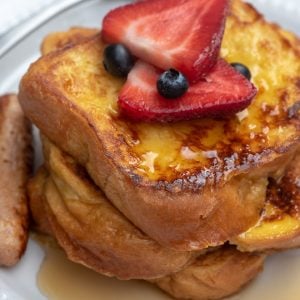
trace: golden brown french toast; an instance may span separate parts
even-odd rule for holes
[[[239,250],[246,251],[259,251],[297,247],[300,245],[299,234],[300,236],[300,219],[299,214],[300,196],[299,179],[300,157],[298,155],[288,168],[285,175],[281,178],[279,184],[271,178],[267,189],[265,202],[261,217],[257,224],[238,236],[233,238],[231,242],[238,246]],[[69,194],[81,194],[83,199],[93,198],[93,189],[99,190],[86,173],[71,157],[69,157],[51,143],[47,138],[43,138],[47,168],[55,182],[57,181],[57,189],[66,191],[67,186]],[[39,220],[44,213],[40,213],[41,209],[37,207],[37,211],[35,219],[38,220],[38,224],[43,224],[45,217]],[[32,190],[38,190],[38,187],[42,186],[39,179],[44,177],[44,172],[34,180],[37,186]],[[62,197],[66,192],[61,191]],[[33,192],[31,198],[35,198]],[[42,190],[37,193],[42,194]],[[34,207],[38,205],[39,201]]]
[[[41,47],[41,52],[44,54],[51,52],[55,49],[61,49],[65,47],[69,47],[73,45],[77,44],[88,39],[99,32],[99,30],[95,29],[86,28],[80,27],[72,27],[66,32],[55,32],[48,35],[47,36],[43,41]]]
[[[157,264],[160,263],[160,269],[164,268],[167,276],[150,280],[175,297],[182,299],[217,299],[238,291],[241,287],[255,277],[262,268],[265,254],[241,253],[231,246],[218,247],[207,252],[195,253],[193,257],[190,253],[177,252],[178,257],[190,257],[189,264],[184,265],[175,273],[167,266],[174,261],[174,252],[158,246],[153,247],[156,243],[133,227],[129,222],[114,209],[96,187],[83,169],[71,158],[66,155],[46,139],[43,139],[44,144],[46,168],[42,168],[31,181],[30,186],[31,210],[35,211],[36,221],[40,228],[55,237],[60,245],[64,249],[71,260],[84,265],[106,275],[116,275],[124,279],[140,276],[144,277],[141,272],[157,270]],[[160,255],[165,260],[160,261],[156,258]],[[106,260],[106,266],[101,259]],[[102,255],[105,249],[106,256]],[[45,227],[45,220],[48,221]]]
[[[109,75],[104,69],[102,63],[103,44],[99,35],[76,45],[48,54],[33,64],[20,84],[20,99],[26,115],[38,126],[45,135],[84,166],[97,185],[102,189],[110,201],[139,228],[162,245],[183,250],[193,250],[217,245],[245,231],[258,222],[264,203],[268,177],[279,178],[299,147],[299,115],[298,111],[300,91],[299,79],[300,55],[296,46],[281,33],[278,27],[268,23],[250,6],[240,1],[234,0],[227,24],[221,54],[229,62],[241,62],[250,68],[259,93],[247,110],[233,118],[220,120],[207,119],[171,124],[157,124],[133,123],[119,116],[117,104],[118,92],[124,82]]]
[[[0,168],[1,172],[0,185],[0,265],[9,266],[15,265],[19,260],[26,248],[29,231],[28,227],[29,219],[26,190],[26,184],[31,172],[32,156],[32,149],[31,144],[32,140],[30,123],[25,117],[15,94],[0,96]]]
[[[143,279],[156,278],[179,271],[192,262],[199,253],[179,252],[163,247],[143,233],[132,224],[111,205],[100,189],[96,187],[87,175],[85,170],[81,167],[71,158],[66,155],[45,138],[43,142],[45,160],[48,171],[41,169],[29,185],[31,209],[39,228],[43,231],[49,233],[55,237],[60,245],[65,251],[70,260],[80,263],[101,273],[110,276],[115,276],[122,279]]]
[[[243,253],[232,247],[227,246],[223,246],[218,249],[204,255],[199,256],[195,262],[180,272],[153,281],[163,290],[178,299],[206,300],[219,299],[223,298],[235,293],[251,280],[256,277],[263,268],[265,254]]]
[[[232,242],[238,246],[239,250],[248,251],[259,251],[275,249],[280,249],[298,247],[300,246],[300,161],[300,156],[298,155],[292,162],[282,179],[278,183],[273,179],[271,179],[267,190],[266,201],[261,217],[257,224],[245,232],[234,238]]]

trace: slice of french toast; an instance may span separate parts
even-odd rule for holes
[[[247,110],[235,117],[221,120],[206,119],[172,124],[156,124],[134,123],[124,119],[118,113],[117,101],[118,93],[124,82],[107,74],[102,65],[102,54],[104,46],[99,35],[76,45],[46,55],[32,65],[22,80],[19,94],[25,113],[41,130],[48,137],[85,167],[90,175],[112,203],[139,228],[162,245],[182,250],[193,250],[217,245],[245,231],[258,222],[263,205],[269,177],[279,179],[299,147],[299,108],[300,87],[299,83],[300,57],[297,45],[283,35],[278,27],[268,23],[248,4],[235,0],[232,4],[231,14],[228,19],[221,54],[228,62],[241,62],[250,68],[259,93]]]
[[[47,168],[43,167],[31,181],[29,185],[31,209],[40,229],[56,238],[58,242],[67,254],[69,259],[75,262],[80,263],[96,271],[106,275],[119,277],[123,279],[151,277],[150,273],[154,274],[163,269],[166,276],[149,280],[176,298],[185,299],[218,299],[238,291],[241,287],[252,279],[262,270],[265,254],[241,253],[232,246],[224,246],[193,254],[184,252],[177,252],[177,264],[176,268],[169,268],[170,264],[175,264],[175,252],[162,247],[143,234],[127,221],[117,210],[113,208],[93,183],[84,170],[70,157],[65,154],[46,139],[43,139],[45,158],[45,164]],[[185,265],[181,265],[185,261],[189,261]]]
[[[91,180],[84,169],[77,164],[73,159],[65,154],[47,140],[43,139],[44,156],[47,169],[41,169],[29,185],[31,211],[39,229],[54,236],[67,255],[70,260],[84,265],[108,276],[115,276],[121,279],[147,279],[160,277],[179,271],[191,263],[199,253],[179,252],[161,246],[138,229],[118,211],[114,208],[100,190]]]
[[[285,173],[278,183],[271,178],[269,182],[264,205],[260,219],[257,224],[238,236],[231,239],[231,243],[237,245],[239,250],[246,251],[269,251],[273,249],[280,249],[291,248],[300,246],[300,220],[299,211],[300,199],[299,176],[300,158],[298,154]],[[65,193],[67,185],[69,194],[81,194],[83,199],[93,198],[93,190],[99,190],[86,173],[73,159],[65,154],[50,142],[47,138],[42,138],[43,142],[47,168],[55,182],[59,191],[61,195],[67,194]],[[38,178],[43,176],[37,176],[36,183],[40,185]],[[37,223],[41,225],[45,218]],[[44,214],[39,213],[36,219],[41,218],[38,216]],[[60,189],[59,182],[62,187]],[[108,199],[103,201],[109,201]]]
[[[9,266],[15,265],[23,254],[26,248],[29,232],[29,215],[26,190],[27,181],[30,175],[32,163],[32,146],[31,125],[24,115],[17,98],[14,94],[0,96],[0,168],[1,172],[0,185],[0,265]]]

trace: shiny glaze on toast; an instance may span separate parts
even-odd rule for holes
[[[233,243],[238,245],[239,249],[245,251],[253,251],[299,247],[300,243],[300,156],[298,155],[291,163],[283,177],[278,180],[278,182],[272,178],[269,179],[269,183],[266,195],[266,199],[264,207],[262,211],[260,220],[252,227],[232,240]]]
[[[299,49],[297,38],[274,25],[269,24],[250,6],[235,0],[228,22],[221,55],[230,62],[238,61],[247,65],[251,70],[254,82],[259,89],[258,95],[248,110],[230,119],[216,120],[210,119],[170,124],[150,124],[134,123],[121,117],[117,105],[118,92],[124,82],[107,74],[102,65],[103,44],[99,35],[73,46],[69,44],[66,48],[49,53],[31,66],[21,83],[19,96],[27,116],[40,128],[41,132],[85,167],[89,174],[114,205],[140,229],[162,245],[181,250],[196,250],[219,245],[245,231],[256,224],[263,208],[268,177],[280,178],[299,147]],[[67,34],[57,38],[59,47],[73,38]]]
[[[154,185],[158,188],[177,189],[197,189],[208,183],[215,184],[224,179],[228,179],[232,174],[241,172],[258,165],[267,163],[283,153],[295,148],[299,141],[300,65],[300,55],[295,41],[286,39],[276,26],[267,24],[249,5],[234,1],[232,11],[227,23],[221,54],[228,62],[240,62],[248,66],[252,73],[254,83],[259,89],[258,95],[247,109],[237,115],[218,120],[206,119],[171,124],[135,123],[120,116],[116,102],[119,90],[125,81],[110,76],[104,69],[102,62],[103,45],[99,35],[70,49],[54,54],[50,67],[51,81],[59,86],[64,93],[84,114],[96,131],[100,131],[102,135],[107,133],[106,148],[112,158],[132,179],[138,185]],[[78,51],[83,54],[78,56]]]

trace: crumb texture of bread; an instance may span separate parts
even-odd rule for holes
[[[171,124],[155,124],[131,122],[120,116],[117,103],[118,93],[125,81],[107,74],[102,63],[103,45],[100,34],[77,44],[57,50],[63,37],[58,37],[59,44],[53,43],[54,50],[33,64],[22,80],[19,93],[22,106],[26,114],[42,133],[87,169],[93,180],[103,191],[117,209],[146,234],[162,245],[179,250],[196,250],[219,245],[250,228],[258,222],[264,203],[269,177],[279,179],[299,148],[299,113],[296,109],[300,94],[300,55],[297,40],[285,34],[276,26],[269,23],[249,5],[239,0],[234,0],[227,23],[220,56],[229,62],[239,62],[248,66],[252,74],[252,79],[259,91],[253,102],[242,115],[222,120],[205,119]]]
[[[0,185],[0,265],[9,266],[15,265],[19,260],[23,253],[26,247],[28,238],[28,223],[29,221],[26,188],[27,181],[30,175],[32,159],[32,145],[31,126],[30,122],[26,119],[17,99],[16,95],[7,95],[0,97],[0,168],[1,172]]]

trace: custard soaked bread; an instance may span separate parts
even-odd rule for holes
[[[204,252],[194,253],[174,252],[159,246],[127,221],[117,210],[113,208],[87,175],[84,169],[45,138],[43,142],[47,169],[41,169],[31,182],[29,187],[32,211],[39,228],[55,237],[70,259],[101,273],[126,279],[137,277],[147,279],[155,277],[159,274],[166,274],[166,276],[151,281],[156,283],[163,289],[175,297],[182,299],[216,299],[235,292],[255,276],[262,268],[265,255],[256,253],[259,250],[271,250],[275,248],[285,248],[299,246],[299,230],[300,222],[298,214],[288,214],[297,211],[299,204],[299,189],[295,180],[299,173],[299,159],[289,167],[287,172],[278,185],[287,191],[282,191],[278,189],[274,190],[273,181],[268,186],[267,197],[262,217],[259,223],[244,234],[234,239],[239,248],[249,250],[255,253],[242,253],[229,246],[213,249],[209,249],[209,253]],[[258,226],[260,235],[254,233]],[[296,224],[298,231],[294,231]],[[288,196],[289,201],[285,202]]]
[[[192,262],[199,253],[179,252],[161,246],[138,229],[118,211],[111,205],[100,189],[96,187],[84,170],[76,162],[53,145],[47,139],[43,139],[44,154],[47,170],[40,170],[29,186],[31,202],[31,209],[40,229],[53,235],[66,253],[70,260],[81,263],[98,272],[110,276],[115,276],[122,279],[145,279],[161,277],[179,271]]]
[[[188,265],[184,268],[176,273],[172,273],[160,278],[149,280],[156,284],[162,289],[176,298],[185,299],[205,300],[210,299],[218,299],[229,295],[236,292],[259,274],[263,267],[265,255],[263,254],[240,252],[234,248],[226,246],[217,248],[206,254],[200,255]],[[52,197],[51,191],[46,197],[44,192],[40,193],[40,182],[44,180],[43,175],[49,175],[44,168],[31,182],[31,190],[35,195],[34,201],[31,202],[31,208],[40,209],[40,201],[44,202],[47,197]],[[61,243],[62,239],[58,240],[72,261],[82,264],[99,272],[97,265],[90,265],[91,259],[88,264],[84,259],[83,252],[77,253],[81,246],[71,247],[68,240],[69,238],[66,234],[63,238],[65,243]],[[126,278],[129,279],[128,274],[137,267],[132,265],[127,271],[122,270],[123,275],[120,277],[124,278],[124,272],[127,272]],[[44,211],[39,211],[40,220],[45,219],[50,216]],[[147,261],[140,263],[141,269],[147,265]],[[149,254],[149,250],[144,253],[144,259]],[[55,230],[51,235],[57,236]],[[48,176],[46,181],[51,181]],[[83,201],[80,198],[75,201]],[[56,225],[53,229],[57,230]],[[157,262],[153,261],[154,265]]]
[[[45,164],[47,168],[43,168],[30,184],[31,208],[39,226],[44,232],[48,232],[57,237],[62,247],[68,252],[65,248],[66,242],[60,241],[60,237],[55,230],[55,226],[43,226],[46,220],[55,218],[56,223],[60,223],[60,229],[66,232],[71,240],[70,242],[84,247],[85,240],[90,240],[97,255],[101,257],[103,247],[110,248],[110,252],[114,254],[116,262],[119,251],[114,242],[109,246],[112,239],[121,241],[122,237],[131,236],[131,239],[125,239],[117,244],[122,246],[122,253],[127,249],[127,265],[133,267],[138,262],[138,248],[143,249],[143,256],[151,257],[152,268],[147,270],[148,274],[152,273],[155,278],[156,261],[160,256],[170,263],[177,260],[179,264],[174,263],[170,269],[167,264],[161,265],[157,264],[158,268],[164,268],[164,273],[172,273],[172,268],[179,269],[189,263],[202,252],[189,253],[177,252],[177,258],[175,252],[156,246],[154,249],[150,238],[140,233],[146,243],[137,245],[132,242],[138,240],[134,237],[134,226],[128,226],[126,218],[110,205],[108,200],[94,184],[83,168],[78,165],[75,161],[52,144],[47,138],[43,138]],[[235,244],[243,251],[257,251],[289,248],[299,246],[300,222],[299,213],[299,198],[300,192],[298,182],[300,161],[298,155],[296,161],[291,164],[280,182],[276,183],[271,178],[267,191],[263,211],[260,219],[257,224],[238,236],[232,239],[231,243]],[[122,235],[111,235],[112,232],[128,232]],[[46,188],[44,184],[50,181],[51,187]],[[45,203],[48,208],[47,212],[43,212]],[[130,261],[130,253],[136,258]],[[139,263],[139,267],[147,263],[146,259],[143,263]],[[121,263],[117,263],[122,273]],[[79,220],[80,226],[75,226]],[[129,266],[125,271],[129,273]],[[87,256],[80,260],[85,261]],[[134,272],[132,267],[130,272]]]
[[[98,272],[111,276],[116,276],[122,279],[139,278],[148,279],[175,297],[182,299],[217,299],[235,292],[252,279],[262,270],[265,254],[241,253],[232,246],[217,247],[208,251],[196,252],[176,252],[160,246],[136,228],[110,204],[79,165],[47,140],[43,139],[45,158],[45,165],[31,181],[29,187],[29,193],[31,200],[31,209],[36,217],[40,229],[49,233],[55,238],[67,254],[69,259],[75,262],[80,263]]]
[[[198,253],[177,253],[177,262],[175,253],[157,245],[133,226],[117,211],[110,204],[89,178],[84,170],[73,160],[44,138],[43,143],[45,152],[46,168],[41,169],[31,182],[29,186],[31,205],[31,209],[40,228],[54,236],[72,261],[82,264],[98,272],[116,276],[125,279],[133,278],[137,276],[148,279],[160,273],[166,273],[164,277],[150,280],[168,293],[179,299],[217,299],[231,294],[237,291],[252,279],[262,270],[265,253],[241,253],[231,246],[217,247],[206,252]],[[262,219],[258,225],[261,234],[257,239],[237,238],[235,242],[240,246],[247,242],[247,250],[251,247],[250,251],[263,249],[284,248],[295,246],[299,246],[299,240],[295,240],[290,225],[292,216],[294,224],[300,224],[299,217],[291,214],[287,223],[287,207],[282,206],[289,196],[289,211],[299,206],[296,181],[299,166],[298,159],[296,164],[292,164],[279,184],[289,192],[282,200],[283,191],[276,189],[277,195],[274,194],[273,183],[268,186],[267,198]],[[272,216],[269,212],[272,202],[274,207]],[[175,269],[180,270],[175,273],[166,274]],[[254,225],[248,232],[256,230]],[[187,263],[183,264],[186,258]]]
[[[139,228],[162,245],[181,250],[194,250],[217,245],[245,231],[258,221],[263,207],[269,177],[276,179],[282,176],[287,164],[292,160],[299,145],[299,115],[296,109],[300,94],[299,79],[300,64],[299,53],[294,45],[284,37],[277,27],[269,24],[250,6],[237,0],[232,2],[231,14],[228,19],[221,54],[229,62],[241,62],[247,65],[252,72],[253,80],[259,91],[252,104],[239,116],[221,120],[206,119],[170,124],[159,124],[133,123],[119,116],[117,104],[118,93],[124,82],[107,74],[102,65],[102,54],[104,46],[99,35],[74,46],[48,54],[33,64],[21,82],[20,99],[26,115],[38,126],[45,135],[87,169],[89,174],[111,202]]]

